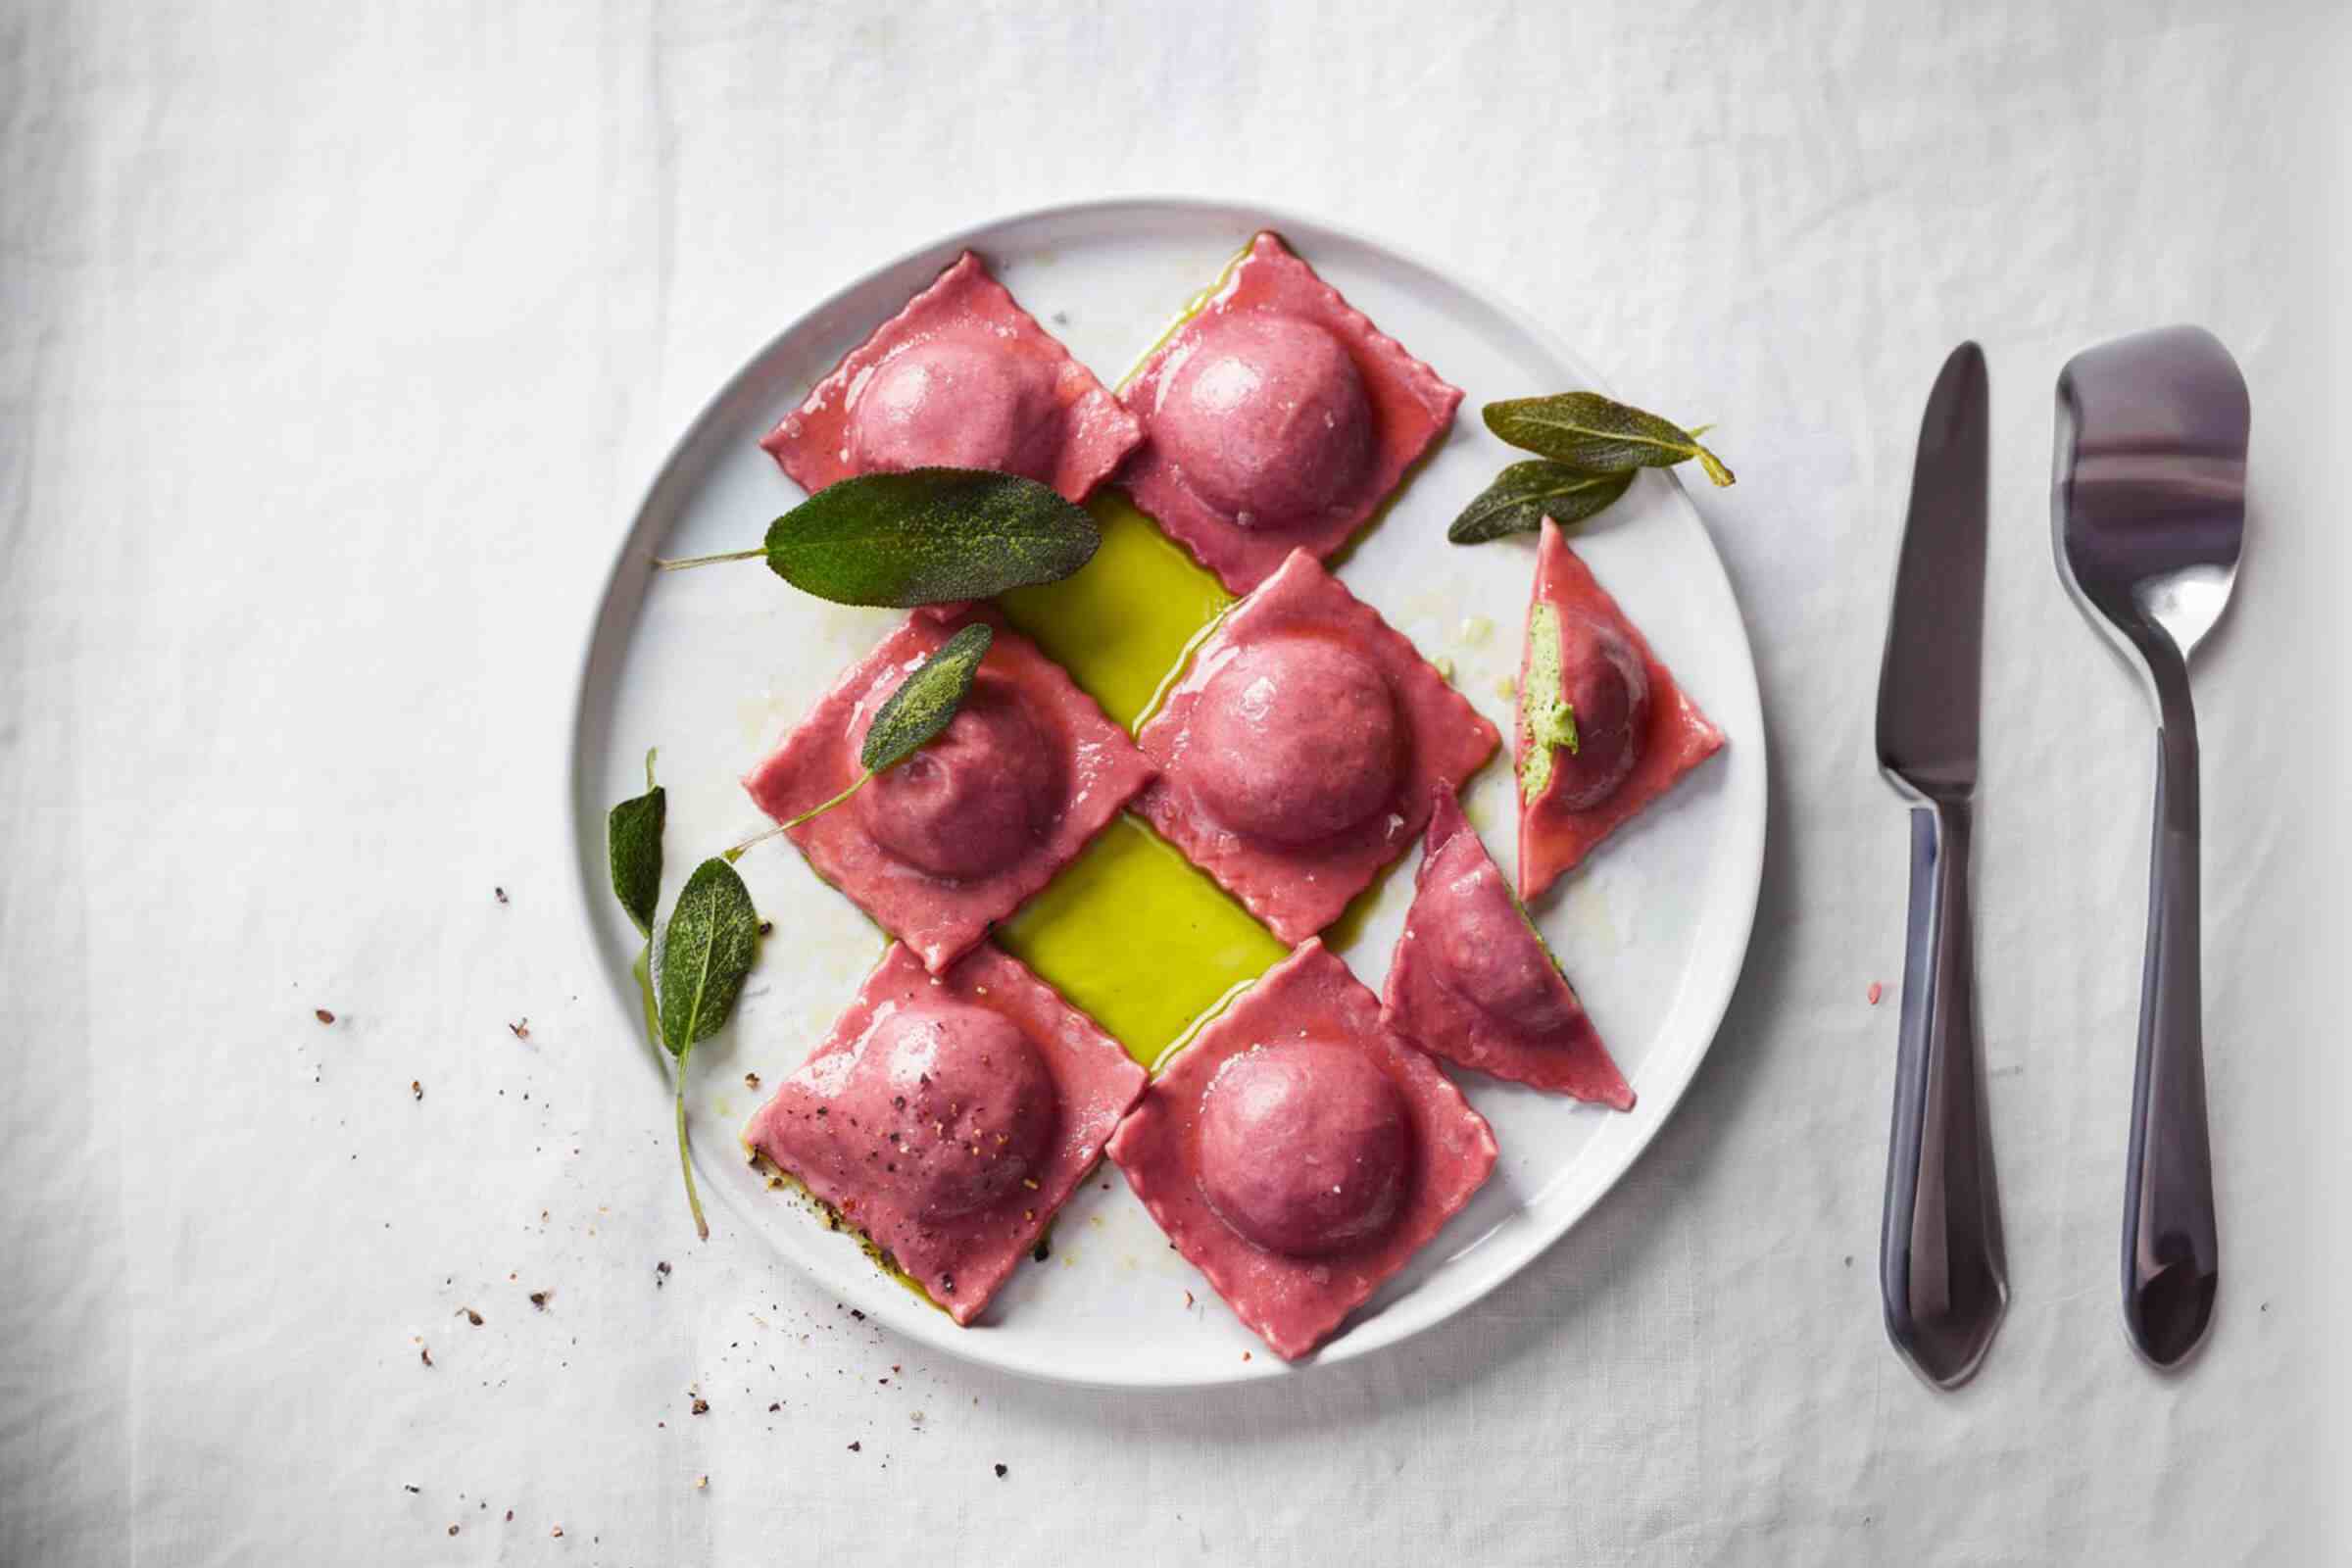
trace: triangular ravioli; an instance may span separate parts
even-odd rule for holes
[[[1411,907],[1386,980],[1382,1018],[1389,1028],[1436,1055],[1494,1076],[1627,1110],[1634,1104],[1634,1092],[1612,1059],[1589,1016],[1449,791],[1440,790],[1436,799]]]

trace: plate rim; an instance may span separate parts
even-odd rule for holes
[[[646,598],[651,574],[631,586],[626,573],[654,507],[708,425],[808,319],[839,308],[884,275],[940,253],[987,249],[988,236],[1018,227],[1120,215],[1240,220],[1250,231],[1328,235],[1446,282],[1573,370],[1585,386],[1608,394],[1609,383],[1553,332],[1472,269],[1440,265],[1413,247],[1298,210],[1258,201],[1186,194],[1103,196],[1044,204],[975,221],[876,263],[801,310],[755,348],[696,409],[659,460],[629,512],[583,632],[562,763],[568,809],[568,845],[579,896],[572,910],[574,936],[627,1019],[635,1016],[634,996],[623,998],[607,962],[594,907],[606,891],[598,875],[604,809],[588,799],[583,751],[608,621],[624,624]],[[1518,1257],[1467,1280],[1419,1313],[1383,1312],[1300,1362],[1266,1354],[1212,1376],[1143,1377],[1122,1381],[1078,1374],[1005,1350],[895,1291],[859,1300],[869,1314],[913,1341],[975,1366],[1058,1386],[1141,1393],[1214,1388],[1309,1373],[1388,1349],[1461,1314],[1540,1259],[1588,1217],[1642,1157],[1676,1113],[1712,1051],[1751,955],[1769,835],[1770,764],[1753,643],[1723,557],[1677,472],[1657,469],[1692,525],[1735,614],[1743,681],[1709,700],[1716,711],[1754,721],[1754,811],[1732,810],[1736,836],[1726,854],[1747,851],[1727,976],[1691,1048],[1644,1092],[1664,1101],[1664,1110],[1636,1130],[1614,1171]],[[640,1041],[640,1055],[668,1088],[667,1060],[656,1045]],[[819,1284],[840,1284],[789,1252],[784,1260]]]

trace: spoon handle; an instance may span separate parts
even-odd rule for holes
[[[1938,1389],[1957,1387],[1977,1369],[2005,1309],[2008,1296],[2003,1239],[1974,1005],[1973,926],[1968,889],[1971,826],[1969,802],[1949,799],[1913,808],[1911,889],[1886,1196],[1882,1231],[1881,1283],[1888,1338],[1918,1372]]]
[[[2130,1333],[2140,1353],[2157,1366],[2175,1366],[2197,1346],[2210,1325],[2218,1285],[2218,1250],[2201,1035],[2199,798],[2197,737],[2184,659],[2150,659],[2159,704],[2159,753],[2150,869],[2150,905],[2121,1255],[2125,1313]]]

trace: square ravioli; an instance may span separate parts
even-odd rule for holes
[[[751,1147],[860,1231],[961,1326],[978,1316],[1099,1159],[1113,1130],[1144,1092],[1147,1076],[1119,1045],[1010,956],[985,945],[942,976],[930,975],[903,944],[893,944],[825,1039],[755,1116],[746,1134]]]
[[[1318,941],[1308,941],[1209,1024],[1156,1080],[1111,1140],[1108,1152],[1160,1227],[1248,1327],[1287,1360],[1309,1353],[1442,1228],[1488,1178],[1498,1152],[1490,1127],[1431,1060],[1382,1026],[1378,1000]]]
[[[1082,501],[1140,443],[1142,427],[1132,414],[997,283],[978,257],[967,251],[934,282],[850,354],[760,443],[792,479],[811,494],[838,480],[863,473],[935,466],[1001,470],[1049,483],[1073,502]]]
[[[1520,833],[1518,875],[1520,897],[1533,901],[1598,844],[1725,744],[1723,736],[1687,694],[1548,517],[1542,524],[1521,677],[1516,741]]]
[[[1608,1054],[1591,1018],[1449,790],[1436,798],[1413,899],[1384,984],[1382,1019],[1390,1029],[1435,1055],[1502,1078],[1630,1111],[1634,1093]]]
[[[1271,232],[1260,232],[1201,308],[1175,329],[1121,390],[1121,398],[1142,420],[1144,442],[1120,482],[1140,506],[1237,594],[1247,593],[1279,567],[1294,547],[1327,558],[1367,521],[1415,461],[1448,428],[1463,395],[1354,309]]]
[[[759,808],[780,822],[828,801],[857,779],[864,734],[877,710],[906,677],[966,623],[983,618],[996,630],[967,699],[943,734],[912,757],[867,782],[848,802],[788,832],[815,869],[940,973],[1044,885],[1155,775],[1154,766],[1060,668],[985,606],[947,614],[917,612],[844,675],[774,753],[743,781]]]
[[[1304,550],[1296,550],[1277,572],[1234,609],[1202,645],[1137,740],[1163,774],[1137,804],[1151,824],[1237,897],[1287,944],[1297,944],[1330,924],[1382,868],[1403,852],[1426,823],[1433,788],[1457,789],[1498,748],[1499,733],[1369,607],[1356,600]]]

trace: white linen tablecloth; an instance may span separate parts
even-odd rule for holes
[[[30,1565],[328,1562],[2313,1562],[2345,1560],[2344,747],[2346,14],[2327,5],[1328,5],[41,4],[0,6],[0,1562]],[[1038,203],[1170,190],[1284,204],[1403,241],[1532,308],[1638,402],[1718,424],[1739,487],[1696,495],[1746,610],[1771,728],[1771,845],[1753,952],[1711,1060],[1657,1145],[1579,1230],[1477,1308],[1388,1354],[1240,1392],[1135,1397],[1023,1385],[887,1339],[761,1251],[685,1234],[666,1119],[579,933],[560,780],[581,643],[617,532],[673,434],[757,343],[845,278],[951,228]],[[2198,665],[2206,774],[2206,1010],[2227,1281],[2214,1339],[2184,1377],[2144,1371],[2118,1331],[2116,1241],[2137,989],[2152,746],[2144,702],[2058,590],[2046,543],[2051,384],[2067,355],[2108,334],[2183,318],[2211,324],[2242,358],[2256,408],[2249,549],[2235,607]],[[1907,863],[1904,811],[1875,774],[1871,702],[1920,405],[1942,353],[1971,334],[1989,352],[1997,421],[1979,897],[1982,996],[2016,1299],[1981,1380],[1955,1397],[1929,1395],[1885,1347],[1873,1278]]]

